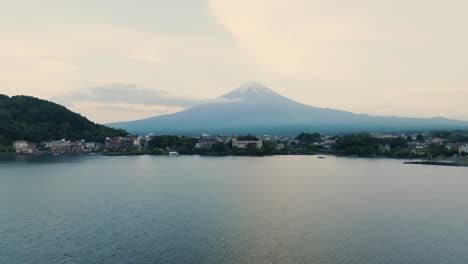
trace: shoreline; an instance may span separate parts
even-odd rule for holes
[[[459,167],[468,167],[468,159],[456,160],[424,160],[419,157],[400,157],[378,156],[366,156],[346,155],[338,153],[326,152],[316,152],[314,153],[276,153],[272,154],[256,153],[181,153],[177,156],[190,156],[213,157],[254,157],[289,156],[315,156],[326,155],[338,157],[353,158],[380,159],[384,159],[405,160],[401,163],[409,165],[423,165],[436,166]],[[13,153],[0,153],[0,156],[107,156],[111,157],[122,156],[169,156],[169,153],[156,153],[149,151],[143,151],[139,152],[104,152],[82,153],[72,153],[74,152],[60,153],[59,155],[55,155],[52,153],[29,154]]]
[[[461,163],[450,161],[445,161],[441,160],[439,161],[433,160],[435,161],[427,160],[423,160],[421,161],[405,161],[404,164],[415,165],[419,165],[438,166],[459,167],[468,167],[468,163]]]

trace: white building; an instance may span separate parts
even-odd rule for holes
[[[328,150],[334,148],[332,147],[336,144],[336,140],[326,140],[326,141],[322,143],[323,148]]]
[[[28,150],[29,144],[27,141],[15,141],[13,144],[14,149],[15,147],[16,152],[23,152]]]
[[[88,149],[95,149],[96,147],[96,143],[94,142],[86,142],[85,144],[85,148]]]
[[[462,154],[463,152],[468,155],[468,144],[464,144],[464,145],[459,146],[459,153]]]
[[[138,136],[138,137],[133,138],[133,145],[136,147],[141,147],[141,143],[142,137]]]
[[[263,146],[263,142],[261,139],[257,140],[241,140],[233,139],[232,142],[232,147],[241,149],[245,149],[249,147],[250,146],[254,146],[258,149],[262,148]]]
[[[67,152],[71,150],[71,147],[72,145],[70,141],[66,141],[65,139],[61,139],[63,140],[49,142],[48,141],[47,146],[51,148],[52,151],[59,152]]]

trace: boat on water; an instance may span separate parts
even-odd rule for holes
[[[325,156],[317,156],[317,159],[325,159]]]
[[[177,156],[180,154],[178,152],[172,151],[174,152],[169,152],[169,156]]]

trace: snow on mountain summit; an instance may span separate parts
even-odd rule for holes
[[[258,100],[260,99],[265,100],[269,100],[282,98],[287,99],[275,92],[269,88],[257,82],[248,82],[241,85],[241,86],[222,96],[221,98],[233,100]]]

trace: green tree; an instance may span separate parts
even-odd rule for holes
[[[212,150],[215,152],[222,153],[226,153],[230,150],[227,144],[223,142],[217,142],[212,145]]]
[[[276,148],[276,143],[272,141],[264,141],[263,144],[262,150],[265,154],[270,155],[274,154],[278,152]]]
[[[0,145],[0,153],[14,153],[15,151],[15,149],[11,146],[6,146]]]
[[[254,136],[249,134],[249,135],[242,136],[238,136],[237,139],[237,140],[242,141],[256,141],[260,139]]]
[[[160,136],[155,136],[150,140],[149,145],[151,149],[170,149],[175,150],[182,154],[188,154],[192,153],[195,146],[199,139],[189,137],[172,135],[162,135]]]
[[[301,145],[304,146],[310,145],[317,142],[322,142],[322,136],[318,133],[311,133],[313,134],[306,133],[302,133],[297,136],[296,135],[296,140],[298,140]]]
[[[421,143],[425,141],[425,139],[423,135],[422,134],[418,134],[416,140]]]

